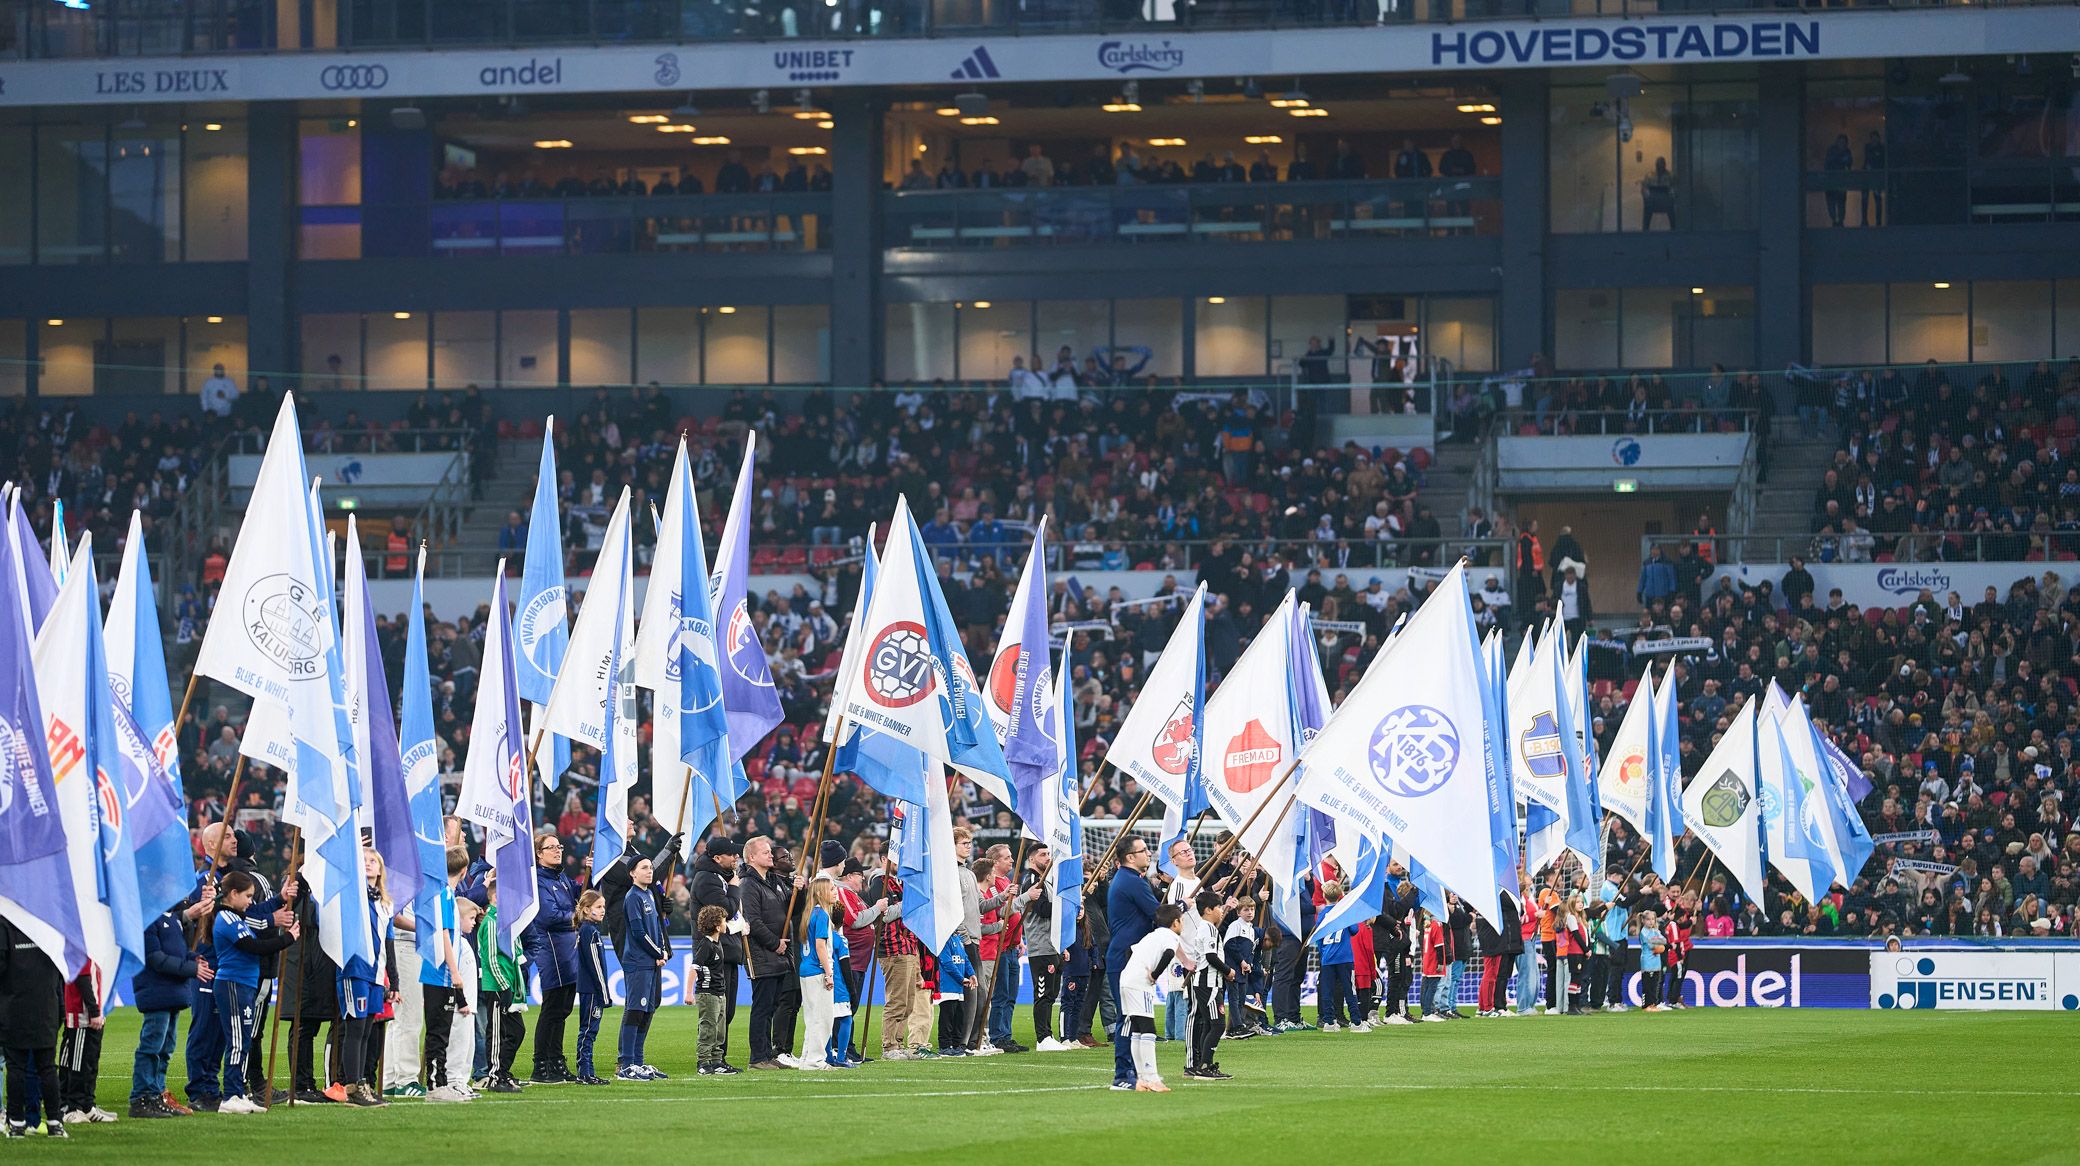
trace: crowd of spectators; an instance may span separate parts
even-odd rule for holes
[[[2057,368],[2041,360],[2013,380],[2001,366],[1991,366],[1969,387],[1952,381],[1954,371],[1931,361],[1916,374],[1894,367],[1804,379],[1797,402],[1802,424],[1838,434],[1839,448],[1814,493],[1812,558],[1820,562],[2072,560],[2080,556],[2080,466],[2070,461],[2080,430],[2080,357]]]
[[[1132,141],[1094,144],[1085,158],[1059,161],[1040,144],[1028,144],[1025,154],[998,167],[984,166],[965,171],[955,158],[945,159],[934,172],[920,159],[913,159],[898,186],[901,190],[1201,184],[1261,184],[1326,180],[1358,181],[1373,176],[1400,179],[1471,177],[1480,173],[1480,163],[1456,133],[1434,159],[1411,138],[1404,140],[1380,175],[1370,175],[1366,159],[1347,139],[1338,137],[1328,158],[1316,161],[1304,143],[1297,144],[1283,170],[1264,149],[1247,166],[1230,150],[1217,155],[1209,149],[1189,165],[1172,155],[1140,152]]]

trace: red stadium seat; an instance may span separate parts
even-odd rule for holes
[[[1428,448],[1418,447],[1410,451],[1408,457],[1413,469],[1418,472],[1426,471],[1432,465],[1433,459],[1432,453]]]
[[[1519,425],[1518,436],[1538,436],[1540,432],[1539,426],[1534,422],[1525,422]]]

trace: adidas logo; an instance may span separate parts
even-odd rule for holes
[[[951,79],[1001,79],[1001,74],[985,47],[979,46],[951,73]]]

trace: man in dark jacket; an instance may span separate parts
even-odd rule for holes
[[[536,971],[542,996],[542,1010],[534,1032],[532,1082],[539,1084],[573,1083],[577,1079],[569,1070],[563,1048],[564,1028],[576,999],[578,967],[575,914],[580,888],[563,869],[563,842],[554,830],[542,830],[535,838],[537,914],[520,936],[527,961]]]
[[[299,896],[296,916],[301,928],[301,938],[283,954],[284,979],[281,1008],[282,1017],[290,1021],[291,1090],[299,1104],[325,1104],[341,1101],[346,1093],[343,1082],[330,1094],[324,1091],[323,1079],[328,1075],[315,1063],[322,1057],[329,1060],[328,1050],[344,1032],[339,1012],[338,967],[322,948],[318,912],[307,896]],[[317,1031],[320,1024],[331,1025],[325,1045],[317,1044]],[[299,877],[291,882],[302,889]]]
[[[1107,916],[1110,932],[1106,955],[1106,973],[1115,1001],[1119,1000],[1119,980],[1133,945],[1149,933],[1160,900],[1146,876],[1153,854],[1146,839],[1132,835],[1121,845],[1120,865],[1107,890]],[[1115,1062],[1113,1088],[1131,1088],[1137,1081],[1129,1036],[1123,1019],[1114,1032]]]
[[[1384,899],[1382,913],[1375,921],[1375,944],[1377,953],[1387,959],[1387,974],[1384,1024],[1413,1024],[1408,1014],[1408,995],[1414,979],[1413,948],[1410,922],[1418,904],[1418,890],[1400,862],[1390,862],[1388,872],[1391,891]],[[1383,923],[1385,931],[1384,943],[1379,935]]]
[[[743,863],[750,868],[740,876],[738,891],[751,949],[750,973],[753,992],[750,1022],[750,1068],[767,1070],[785,1068],[776,1058],[773,1028],[784,982],[790,977],[787,938],[788,885],[774,873],[774,845],[771,839],[760,835],[749,840],[743,847]]]
[[[65,1136],[58,1105],[60,1095],[55,1055],[61,1023],[61,999],[66,979],[49,957],[10,921],[0,917],[0,1049],[4,1049],[7,1069],[6,1100],[10,1136],[17,1136],[39,1116],[28,1109],[32,1076],[41,1093],[43,1115],[53,1136]]]

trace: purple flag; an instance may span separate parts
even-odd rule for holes
[[[27,602],[27,616],[32,633],[41,627],[56,599],[57,585],[17,490],[11,502],[11,538],[17,558],[18,586],[24,589]]]
[[[76,900],[44,729],[45,722],[34,675],[16,556],[0,554],[0,784],[11,795],[0,799],[0,911],[2,916],[35,942],[69,978],[87,963],[88,955]]]
[[[748,609],[749,510],[753,500],[756,432],[747,432],[745,453],[717,553],[711,589],[715,618],[721,622],[722,696],[728,721],[731,759],[740,760],[753,750],[785,718],[763,646]]]

